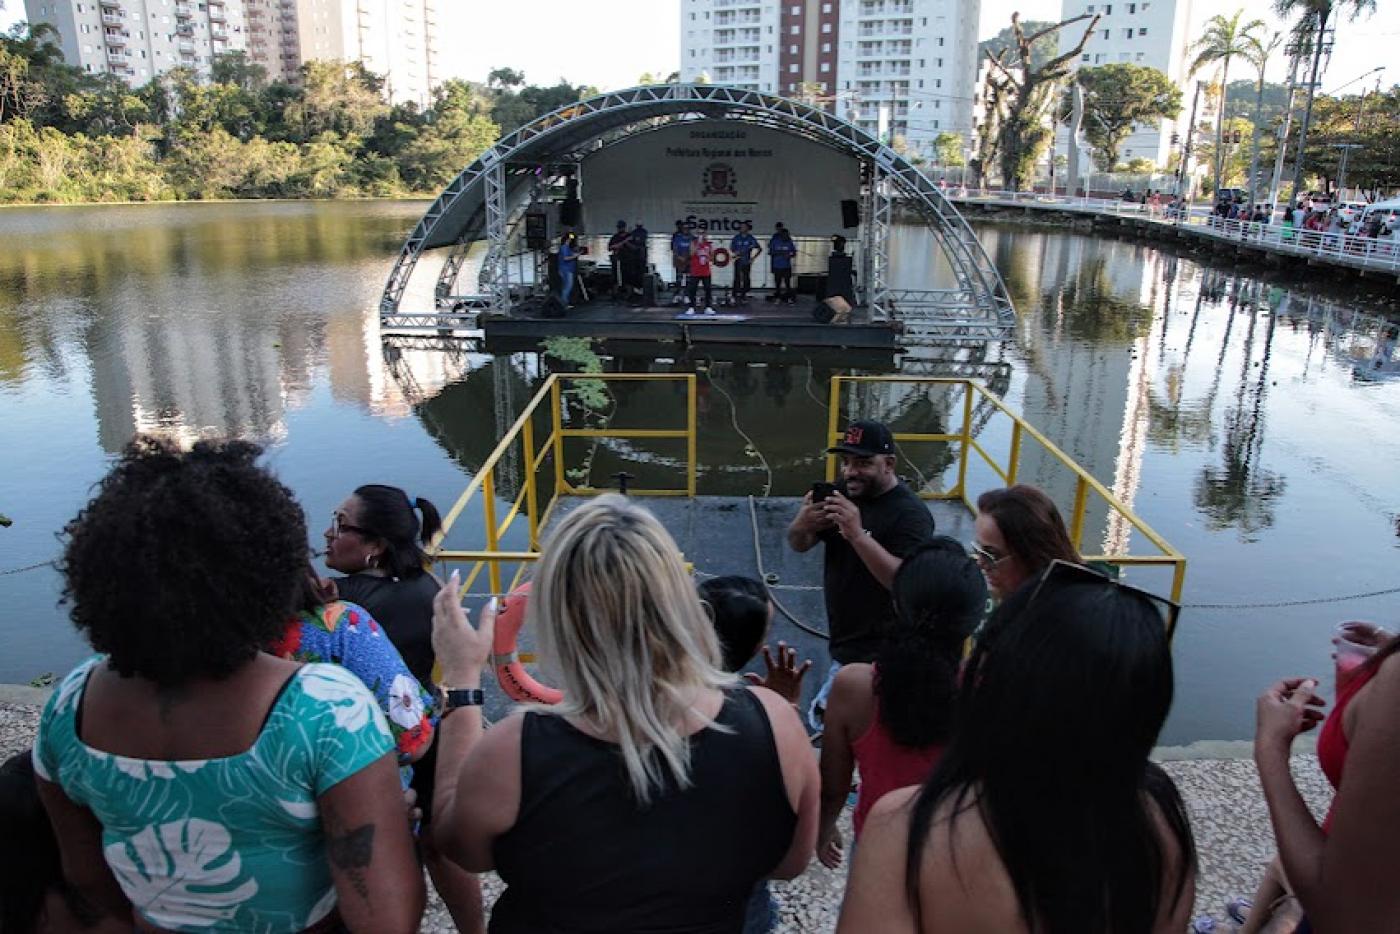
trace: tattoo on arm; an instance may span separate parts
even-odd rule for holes
[[[369,896],[368,887],[365,880],[365,873],[372,861],[375,827],[373,823],[347,829],[333,814],[327,814],[327,853],[332,866],[344,873],[360,896],[367,900]]]

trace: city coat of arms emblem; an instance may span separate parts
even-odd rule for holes
[[[706,197],[715,196],[737,197],[736,178],[733,168],[725,163],[712,163],[704,169],[702,176],[702,196]]]

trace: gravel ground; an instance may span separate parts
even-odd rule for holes
[[[1186,759],[1162,763],[1175,780],[1189,808],[1200,857],[1196,912],[1224,920],[1223,906],[1226,898],[1252,894],[1261,872],[1272,857],[1275,845],[1253,761],[1247,759]],[[845,870],[831,871],[814,861],[804,875],[790,882],[774,882],[773,889],[781,909],[781,932],[826,932],[833,931],[845,882]],[[0,756],[7,757],[32,742],[39,714],[38,707],[0,703]],[[1292,768],[1304,798],[1320,818],[1332,793],[1313,755],[1297,755]],[[454,929],[442,903],[433,895],[422,930],[429,932],[450,932]],[[501,890],[500,880],[491,873],[483,877],[486,903],[490,904]],[[842,830],[849,841],[848,823]]]

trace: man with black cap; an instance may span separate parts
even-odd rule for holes
[[[889,589],[905,555],[934,534],[934,520],[925,505],[895,474],[894,438],[886,425],[876,421],[856,421],[847,428],[842,442],[827,451],[841,456],[840,481],[835,492],[817,502],[809,491],[788,530],[788,543],[797,553],[805,552],[820,543],[825,545],[823,584],[830,636],[831,669],[808,714],[813,727],[818,729],[834,674],[843,664],[873,661],[895,612]]]

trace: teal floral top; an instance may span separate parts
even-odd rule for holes
[[[374,696],[352,673],[332,664],[308,664],[295,674],[274,703],[261,732],[249,749],[234,756],[204,760],[162,761],[127,758],[93,749],[77,738],[76,718],[89,673],[106,658],[98,655],[79,665],[60,682],[42,715],[33,761],[39,778],[58,784],[69,798],[92,811],[102,825],[104,858],[136,911],[153,926],[172,931],[298,931],[327,916],[337,904],[316,803],[317,797],[394,749],[390,731]]]

